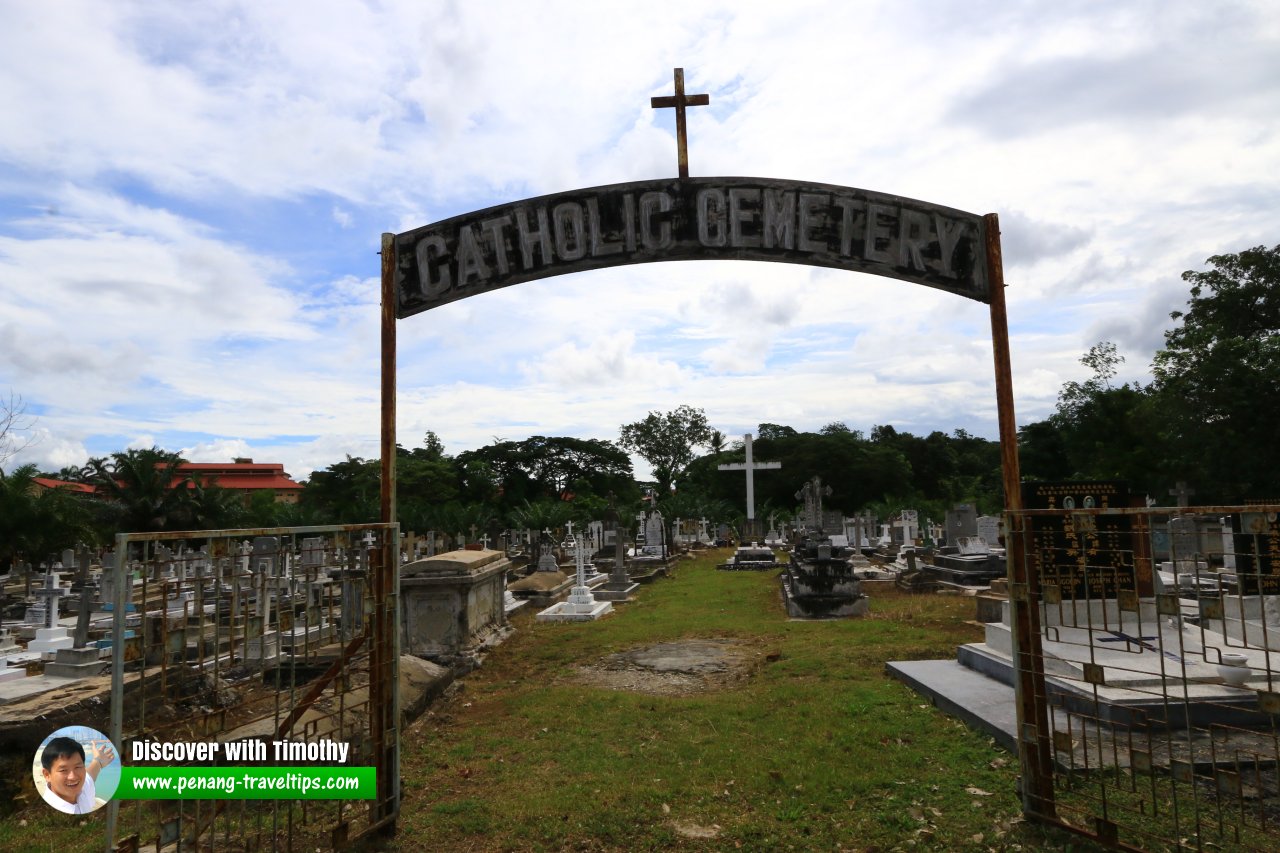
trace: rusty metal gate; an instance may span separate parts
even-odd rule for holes
[[[1123,849],[1280,850],[1280,529],[1277,505],[1163,508],[1097,508],[1092,496],[1077,496],[1052,509],[1018,510],[1006,515],[1010,587],[1010,641],[1017,692],[1022,795],[1026,814]]]
[[[375,830],[393,826],[399,810],[398,615],[399,528],[392,524],[357,525],[117,535],[113,571],[104,572],[102,596],[113,612],[110,737],[130,765],[131,746],[137,740],[168,742],[333,741],[350,745],[344,766],[374,766],[377,796],[372,800],[116,800],[109,802],[106,848],[110,850],[310,850],[340,847]]]

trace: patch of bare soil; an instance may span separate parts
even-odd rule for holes
[[[613,654],[597,662],[579,667],[577,674],[578,681],[605,688],[658,695],[686,695],[733,688],[750,677],[764,662],[777,659],[777,653],[769,653],[759,646],[748,641],[730,638],[687,639],[653,645]]]

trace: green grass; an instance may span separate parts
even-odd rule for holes
[[[465,681],[464,689],[409,729],[401,764],[406,787],[399,835],[390,848],[443,850],[730,850],[815,849],[1058,850],[1091,848],[1073,835],[1023,823],[1015,790],[1016,760],[885,674],[888,660],[954,657],[957,645],[979,639],[971,599],[876,591],[867,618],[825,622],[788,622],[780,605],[777,574],[716,572],[717,553],[680,565],[677,576],[640,589],[639,598],[598,623],[538,624],[528,612],[516,617],[517,632]],[[755,675],[732,689],[686,696],[654,696],[585,685],[574,679],[575,668],[619,651],[678,638],[738,637],[761,653]],[[702,827],[711,838],[689,837]]]

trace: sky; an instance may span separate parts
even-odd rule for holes
[[[299,479],[351,456],[376,459],[379,451],[379,237],[504,202],[571,189],[676,176],[675,115],[648,102],[673,91],[673,68],[684,67],[687,92],[709,94],[710,106],[688,109],[691,174],[780,178],[858,187],[1000,218],[1017,424],[1050,415],[1062,383],[1090,376],[1078,359],[1097,341],[1113,341],[1125,360],[1115,381],[1148,381],[1151,359],[1190,293],[1181,272],[1206,268],[1207,257],[1280,242],[1280,6],[1269,0],[1011,3],[1005,0],[849,2],[589,2],[334,0],[175,3],[0,0],[0,395],[25,402],[31,443],[5,465],[33,462],[49,472],[128,448],[158,445],[195,461],[272,460]],[[919,285],[845,271],[781,264],[701,261],[636,265],[544,279],[449,304],[398,322],[398,440],[414,448],[433,430],[450,453],[542,435],[618,440],[620,425],[684,404],[704,409],[712,426],[735,438],[767,421],[809,431],[837,421],[864,432],[881,423],[918,434],[958,429],[998,437],[989,315],[986,305]]]

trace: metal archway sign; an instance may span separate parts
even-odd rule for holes
[[[397,234],[382,234],[382,521],[395,523],[396,321],[444,304],[519,283],[565,274],[637,263],[698,260],[754,260],[822,266],[885,276],[940,289],[990,305],[1003,485],[1007,510],[1021,510],[1020,480],[998,218],[994,213],[981,216],[926,202],[854,188],[790,180],[736,177],[688,177],[681,133],[681,177],[574,190],[495,206]],[[1022,750],[1024,812],[1052,813],[1054,800],[1047,715],[1035,698],[1036,679],[1044,677],[1041,659],[1032,654],[1018,673],[1019,722],[1032,748]],[[1039,613],[1027,597],[1029,567],[1017,546],[1008,553],[1015,649],[1032,649],[1040,629]]]
[[[574,272],[648,262],[688,260],[756,260],[824,266],[897,278],[989,302],[989,281],[983,251],[985,226],[982,217],[934,204],[855,188],[787,180],[732,177],[656,180],[581,189],[504,204],[418,228],[395,237],[396,317],[403,318],[452,301],[514,284]]]
[[[640,263],[699,260],[754,260],[821,266],[879,275],[936,288],[985,303],[990,307],[1004,492],[1008,509],[1020,509],[1019,472],[998,219],[995,213],[982,216],[923,201],[851,187],[783,179],[736,177],[680,177],[573,190],[499,205],[382,237],[382,520],[395,521],[395,321],[436,307],[511,285],[569,273]]]

